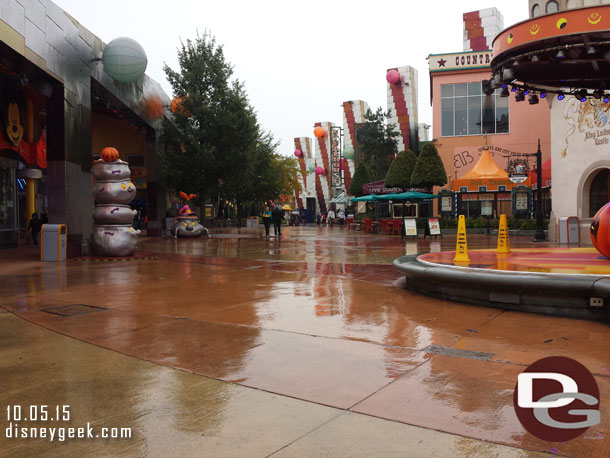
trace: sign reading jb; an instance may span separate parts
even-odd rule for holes
[[[599,389],[593,375],[581,364],[569,358],[555,356],[544,358],[535,362],[519,375],[513,398],[514,406],[518,419],[527,431],[540,439],[553,442],[561,442],[573,439],[581,435],[590,427],[600,423],[600,402]]]

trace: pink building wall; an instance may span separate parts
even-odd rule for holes
[[[433,137],[435,145],[444,164],[449,182],[472,169],[480,157],[485,140],[483,135],[479,135],[448,137],[441,137],[441,85],[474,82],[478,82],[491,77],[491,72],[487,70],[472,70],[468,71],[431,73],[433,120]],[[509,97],[509,133],[503,134],[490,134],[487,139],[493,158],[502,169],[506,167],[508,159],[503,156],[509,152],[528,153],[536,153],[538,138],[541,142],[543,161],[550,158],[550,109],[545,99],[541,99],[538,105],[530,105],[526,97],[525,101],[515,102],[513,92]],[[535,168],[535,161],[530,158],[530,167]]]

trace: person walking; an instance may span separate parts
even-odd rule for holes
[[[331,228],[332,226],[333,228],[334,222],[335,216],[336,218],[335,212],[332,208],[328,213],[328,220]]]
[[[276,204],[274,209],[272,212],[272,219],[274,227],[274,232],[277,237],[281,238],[281,227],[282,219],[283,215],[279,205]]]
[[[266,238],[270,238],[270,228],[272,221],[272,214],[268,205],[263,213],[263,223],[265,228]]]
[[[34,243],[35,246],[38,247],[38,239],[40,231],[42,226],[41,221],[36,213],[33,213],[31,219],[29,223],[28,228],[31,232],[32,239]]]
[[[340,209],[338,213],[338,215],[340,226],[343,226],[345,222],[345,213],[343,209]]]

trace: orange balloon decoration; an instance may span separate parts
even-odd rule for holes
[[[175,97],[171,102],[170,107],[171,111],[176,114],[177,113],[187,117],[189,117],[193,115],[182,105],[184,101],[184,99],[179,97]]]
[[[153,96],[144,103],[144,111],[147,118],[151,120],[155,120],[161,118],[164,112],[165,106],[163,102],[159,96]]]
[[[317,126],[314,130],[314,135],[318,138],[322,137],[325,135],[325,131],[321,126]]]
[[[112,147],[106,147],[102,149],[101,154],[101,158],[106,162],[116,162],[119,158],[119,153],[117,149]]]
[[[610,203],[607,203],[597,212],[591,225],[591,231],[590,235],[592,243],[598,251],[606,257],[610,258]]]

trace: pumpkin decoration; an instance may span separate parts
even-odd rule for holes
[[[107,147],[103,148],[101,153],[101,157],[104,162],[116,162],[119,158],[119,153],[117,149],[113,147]]]
[[[182,115],[186,117],[191,117],[192,113],[187,109],[183,106],[184,99],[179,97],[176,97],[172,99],[170,106],[170,110],[175,114],[177,113]]]
[[[596,213],[590,229],[591,229],[590,237],[593,244],[598,251],[606,257],[610,258],[610,203],[607,203]]]
[[[154,120],[158,119],[162,117],[165,109],[165,105],[159,96],[155,95],[150,98],[150,99],[142,101],[142,108],[145,115],[149,120]]]

